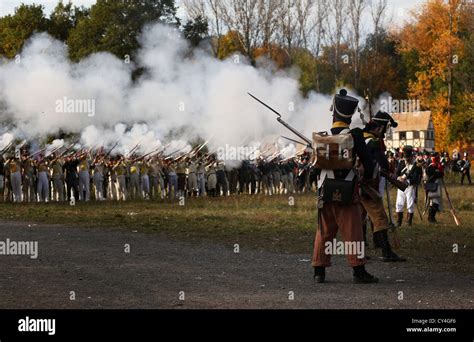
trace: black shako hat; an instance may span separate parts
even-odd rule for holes
[[[395,128],[399,125],[398,124],[388,113],[380,111],[378,111],[372,119],[376,124],[380,126],[384,126],[386,128],[390,126],[391,127]]]
[[[347,90],[341,89],[339,93],[335,95],[331,109],[336,117],[338,116],[343,119],[351,119],[353,115],[358,107],[359,100],[353,97],[347,95]]]

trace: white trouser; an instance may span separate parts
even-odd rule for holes
[[[205,174],[203,173],[198,173],[197,176],[197,180],[198,184],[199,194],[200,196],[204,196],[206,192],[206,181]]]
[[[48,177],[47,172],[43,171],[38,173],[37,188],[38,201],[46,201],[47,203],[49,196],[49,181]]]
[[[404,210],[405,201],[406,201],[407,209],[409,213],[414,213],[415,203],[415,187],[413,186],[408,186],[406,190],[403,192],[400,190],[397,191],[396,206],[396,212],[401,214]]]
[[[287,192],[288,194],[288,175],[284,175],[284,173],[281,177],[281,181],[283,189],[282,188],[282,193],[286,194]]]
[[[147,198],[149,198],[150,188],[149,176],[146,174],[145,174],[141,176],[141,185],[142,197]]]
[[[22,194],[21,179],[21,175],[20,171],[16,171],[18,172],[11,173],[10,176],[11,183],[13,195],[13,201],[16,202],[21,202],[22,200]]]
[[[89,201],[90,197],[90,176],[88,171],[81,171],[79,174],[79,199],[82,200]],[[84,191],[85,193],[85,199],[84,196]]]
[[[188,175],[188,189],[191,191],[197,191],[198,189],[197,178],[196,173],[193,172]]]
[[[127,197],[126,179],[125,175],[118,175],[117,178],[117,184],[116,182],[118,196],[118,200],[121,200],[126,201]]]
[[[136,198],[141,196],[140,189],[139,178],[139,174],[137,173],[133,173],[130,175],[129,182],[129,193],[131,198],[136,199]]]
[[[104,188],[103,186],[104,178],[102,173],[98,172],[96,173],[94,173],[93,180],[94,181],[95,193],[96,200],[102,200],[104,199],[103,192]]]
[[[57,201],[61,201],[60,202],[64,201],[64,184],[61,175],[54,175],[52,176],[53,180],[53,193],[52,197]]]

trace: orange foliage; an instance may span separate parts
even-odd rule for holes
[[[453,56],[457,55],[459,59],[463,49],[463,42],[457,37],[461,0],[451,0],[447,3],[442,0],[430,0],[422,6],[420,13],[412,13],[416,21],[405,26],[400,35],[400,48],[402,52],[416,51],[419,57],[418,71],[415,80],[409,82],[409,97],[420,99],[422,107],[432,110],[433,120],[436,132],[436,149],[442,150],[447,148],[448,140],[448,131],[452,106],[449,106],[448,95],[449,69],[453,62]]]

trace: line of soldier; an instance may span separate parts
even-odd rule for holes
[[[47,157],[41,152],[33,158],[24,153],[19,154],[7,153],[4,160],[0,154],[0,201],[23,202],[75,201],[104,200],[122,200],[175,198],[185,196],[225,196],[233,194],[263,194],[267,195],[286,194],[310,191],[317,176],[317,171],[311,168],[306,156],[284,160],[278,157],[268,161],[260,158],[254,161],[242,161],[238,167],[228,168],[223,161],[218,161],[212,156],[197,156],[172,159],[153,156],[144,158],[134,155],[127,158],[123,156],[110,157],[103,153],[99,153],[93,158],[89,152],[80,152],[65,156],[56,152]]]
[[[56,153],[46,158],[42,152],[34,158],[27,156],[25,152],[19,156],[12,154],[0,155],[0,201],[26,202],[49,201],[88,201],[92,198],[99,201],[107,199],[116,200],[169,198],[185,196],[225,196],[235,194],[263,194],[267,195],[304,193],[317,190],[317,183],[321,170],[312,166],[309,155],[305,153],[297,158],[282,160],[278,157],[268,160],[261,158],[253,161],[243,160],[238,167],[227,168],[225,163],[209,156],[198,156],[173,159],[157,157],[142,158],[135,155],[128,158],[121,156],[109,157],[103,152],[94,157],[85,152],[66,156]],[[431,156],[426,152],[416,152],[408,145],[401,154],[387,153],[389,164],[388,168],[393,176],[407,179],[411,183],[407,191],[397,193],[396,211],[398,225],[402,225],[404,206],[406,202],[408,214],[408,225],[412,224],[418,197],[419,185],[426,183],[434,177],[441,178],[445,170],[452,169],[445,154],[441,157],[436,152]],[[436,212],[441,210],[441,200],[426,192],[425,207],[429,204],[428,219],[434,223]],[[459,170],[470,180],[470,162],[466,152],[464,158],[456,161]],[[377,189],[384,194],[383,183]],[[411,164],[406,168],[406,159]]]

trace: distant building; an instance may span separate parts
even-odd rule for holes
[[[398,128],[392,128],[390,133],[386,137],[385,144],[386,142],[387,149],[397,149],[402,148],[407,145],[413,146],[413,148],[421,150],[434,151],[435,143],[435,133],[430,111],[420,111],[417,112],[391,113],[392,116],[398,124]]]

